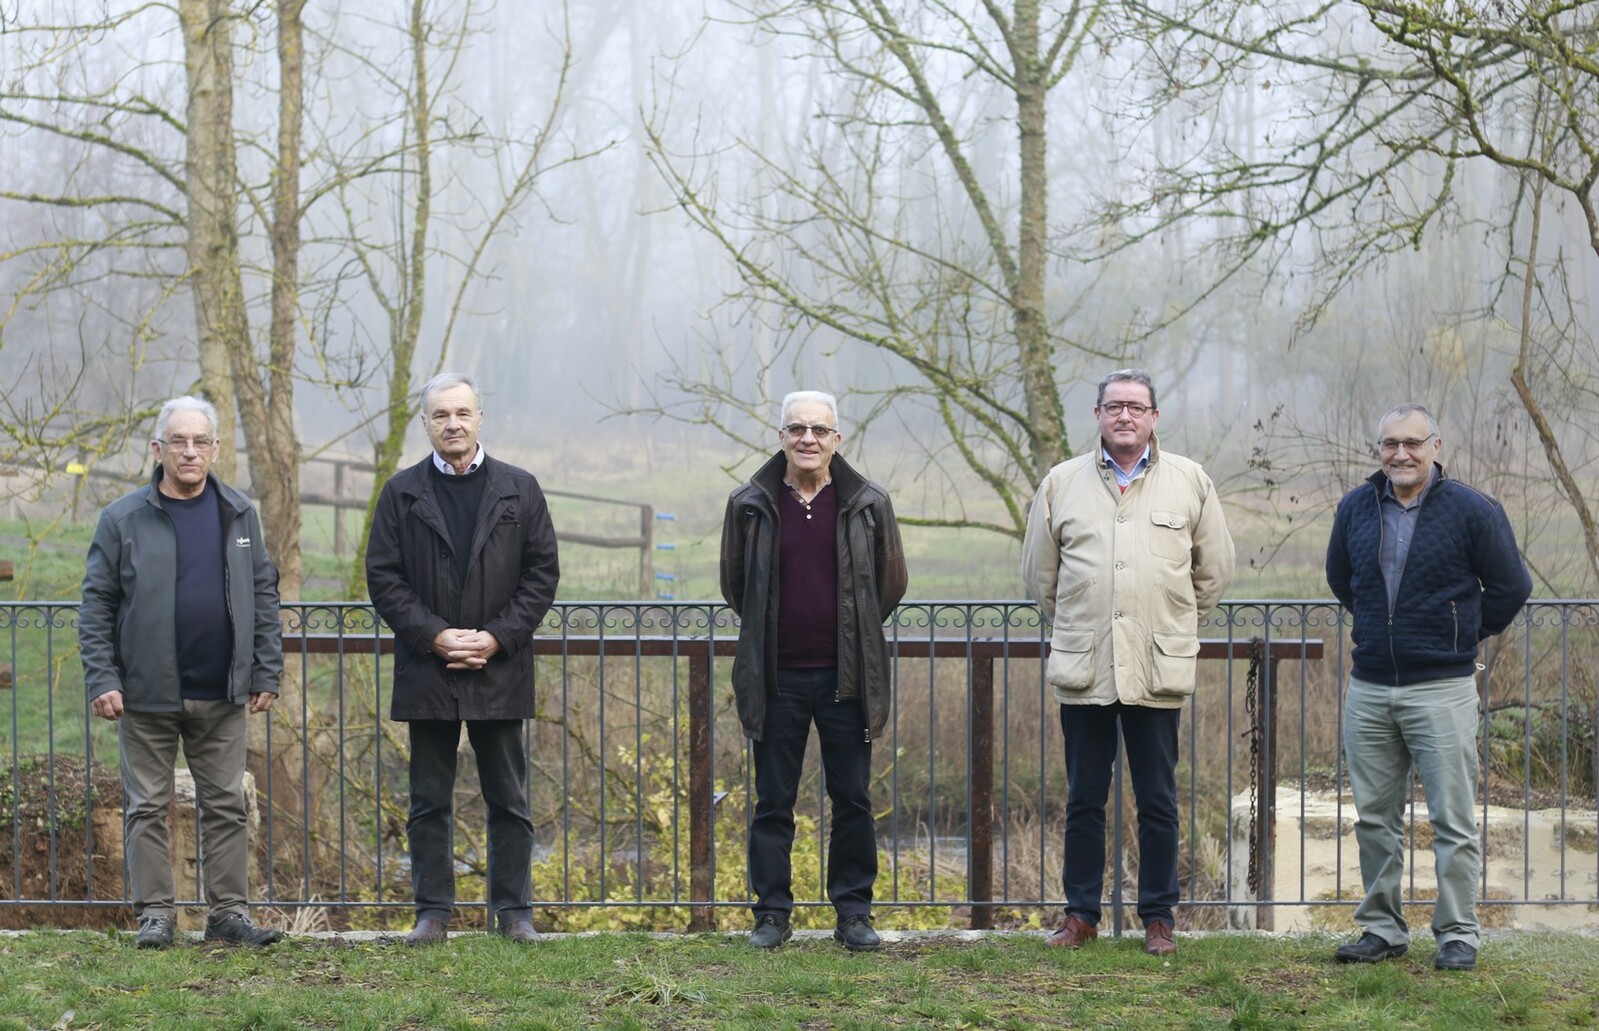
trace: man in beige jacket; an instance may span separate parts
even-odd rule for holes
[[[1101,437],[1097,448],[1051,469],[1032,503],[1022,555],[1023,583],[1053,629],[1046,676],[1060,705],[1068,786],[1063,883],[1067,900],[1065,924],[1047,938],[1050,944],[1074,949],[1097,937],[1104,873],[1106,804],[1120,728],[1138,809],[1139,869],[1138,913],[1145,928],[1145,951],[1157,956],[1174,953],[1173,909],[1179,897],[1177,870],[1178,828],[1175,769],[1181,707],[1194,691],[1199,621],[1221,598],[1234,575],[1234,548],[1212,482],[1197,462],[1161,450],[1154,434],[1159,415],[1153,383],[1142,369],[1112,371],[1099,385],[1095,413]]]

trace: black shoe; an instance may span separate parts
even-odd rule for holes
[[[135,944],[138,949],[166,949],[174,944],[174,922],[171,917],[152,917],[140,918]]]
[[[756,929],[748,936],[748,944],[753,947],[764,949],[775,949],[792,938],[793,931],[786,917],[775,914],[764,914],[757,918]]]
[[[282,931],[255,926],[246,915],[231,914],[220,918],[208,920],[204,933],[204,940],[236,945],[263,947],[279,941],[282,936]]]
[[[870,916],[863,914],[857,914],[846,918],[835,929],[833,937],[851,951],[875,951],[881,948],[882,941],[879,935],[872,929]]]
[[[1439,949],[1434,964],[1436,970],[1456,970],[1467,971],[1475,969],[1477,949],[1461,940],[1453,940],[1443,944]]]
[[[1357,942],[1344,944],[1338,947],[1335,953],[1336,960],[1341,963],[1374,963],[1391,958],[1399,958],[1408,951],[1408,944],[1392,945],[1374,933],[1365,932]]]

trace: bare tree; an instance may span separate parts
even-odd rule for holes
[[[807,348],[853,357],[855,372],[835,389],[863,400],[856,430],[885,415],[917,428],[929,468],[954,477],[977,476],[998,505],[997,516],[946,511],[905,517],[914,524],[982,528],[1019,537],[1034,482],[1070,453],[1059,387],[1074,357],[1117,354],[1118,342],[1101,348],[1062,335],[1060,321],[1073,302],[1051,301],[1050,263],[1065,254],[1049,211],[1050,96],[1102,46],[1097,34],[1112,5],[1091,0],[898,3],[882,0],[751,2],[732,5],[767,43],[816,62],[821,74],[798,99],[810,128],[789,149],[752,132],[724,147],[712,137],[678,147],[670,95],[645,119],[651,157],[684,216],[719,245],[741,280],[729,301],[757,336],[753,355],[738,347],[678,368],[648,411],[720,427],[728,435],[765,450],[769,440],[750,440],[729,416],[764,427],[768,422],[770,370],[785,362],[802,365]]]
[[[480,9],[465,2],[454,20],[441,23],[423,0],[412,0],[405,29],[405,73],[383,71],[368,52],[348,52],[392,90],[397,146],[371,145],[385,137],[377,128],[342,155],[328,185],[343,220],[342,241],[350,250],[364,287],[381,314],[385,335],[374,361],[383,375],[383,405],[373,418],[382,428],[377,448],[374,481],[347,586],[350,597],[365,595],[364,555],[371,519],[382,486],[398,467],[408,430],[420,407],[415,385],[444,367],[473,293],[493,276],[487,263],[491,244],[515,227],[519,214],[547,174],[596,154],[569,145],[561,133],[567,82],[573,67],[571,36],[564,16],[553,31],[561,52],[541,114],[527,133],[498,134],[459,94]],[[497,190],[465,197],[465,210],[439,210],[438,167],[471,165],[474,156],[495,178]],[[393,233],[383,235],[371,222],[391,194],[404,197]],[[423,336],[430,305],[438,310],[437,327],[425,344]]]
[[[1571,286],[1599,271],[1599,220],[1594,193],[1599,171],[1599,65],[1592,56],[1599,36],[1599,3],[1544,0],[1467,5],[1377,0],[1289,4],[1257,2],[1152,4],[1133,0],[1126,7],[1143,26],[1154,59],[1139,63],[1146,101],[1160,106],[1182,97],[1201,147],[1155,169],[1140,193],[1105,206],[1103,217],[1123,231],[1117,244],[1153,234],[1176,219],[1207,218],[1231,267],[1262,258],[1273,269],[1307,236],[1320,257],[1317,293],[1306,307],[1303,325],[1314,325],[1329,303],[1367,270],[1385,267],[1395,255],[1469,229],[1502,256],[1499,271],[1485,282],[1478,318],[1519,324],[1518,358],[1507,377],[1584,542],[1586,586],[1599,585],[1599,541],[1592,476],[1578,471],[1596,459],[1596,397],[1590,296]],[[1280,117],[1270,139],[1245,145],[1216,118],[1216,97],[1237,89],[1272,92]],[[1581,250],[1540,259],[1537,229],[1555,197],[1576,209]],[[1473,170],[1492,171],[1502,199],[1479,217],[1480,200],[1469,187]],[[1577,416],[1558,423],[1547,415],[1552,406]]]

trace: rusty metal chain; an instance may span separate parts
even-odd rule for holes
[[[1265,658],[1264,640],[1255,636],[1250,643],[1250,658],[1246,681],[1246,713],[1249,724],[1250,753],[1249,764],[1249,811],[1251,815],[1247,880],[1248,890],[1252,899],[1260,899],[1263,862],[1260,849],[1261,836],[1259,832],[1263,816],[1259,794],[1264,773],[1262,760],[1264,751],[1264,720],[1259,710],[1258,698],[1260,677]]]

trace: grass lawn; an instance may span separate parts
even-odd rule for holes
[[[132,1027],[218,1029],[317,1028],[994,1028],[1030,1031],[1046,1027],[1141,1028],[1582,1028],[1599,1026],[1599,948],[1591,937],[1524,933],[1491,939],[1475,975],[1434,972],[1431,941],[1420,942],[1406,958],[1372,967],[1336,966],[1329,937],[1219,936],[1181,938],[1179,954],[1166,962],[1143,955],[1140,938],[1104,939],[1076,953],[1046,948],[1040,936],[1003,936],[974,940],[928,937],[892,942],[878,955],[849,955],[825,937],[801,937],[775,954],[758,953],[731,935],[664,937],[609,935],[557,938],[530,948],[475,934],[420,952],[387,942],[297,939],[259,953],[186,944],[165,953],[136,952],[129,935],[71,932],[0,937],[0,1029]]]

